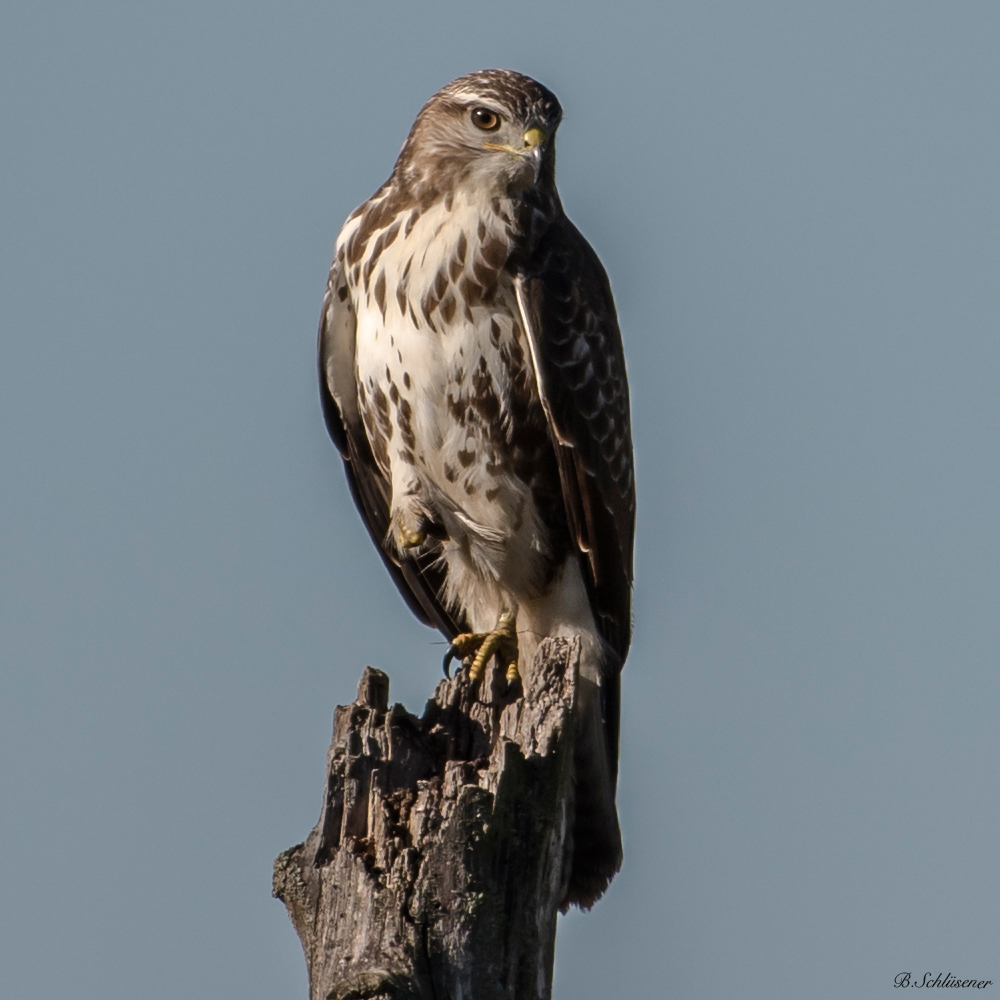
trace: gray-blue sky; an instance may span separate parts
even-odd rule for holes
[[[445,81],[477,67],[503,65],[533,74],[557,92],[567,112],[559,137],[559,183],[567,210],[604,258],[619,302],[633,392],[639,488],[635,645],[624,676],[621,806],[627,866],[596,910],[561,922],[555,996],[827,997],[888,995],[896,972],[933,970],[998,980],[997,741],[1000,244],[1000,12],[995,4],[847,3],[383,4],[8,4],[0,13],[0,560],[0,993],[21,1000],[305,996],[304,962],[280,904],[269,899],[270,860],[314,824],[333,704],[349,699],[365,662],[390,671],[395,697],[418,709],[437,677],[440,647],[406,612],[366,538],[321,423],[314,386],[314,332],[334,236],[344,216],[385,178],[419,104]]]

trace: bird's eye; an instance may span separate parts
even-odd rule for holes
[[[485,131],[495,131],[500,128],[501,120],[499,115],[494,112],[482,107],[478,107],[473,110],[471,115],[473,123],[479,128]]]

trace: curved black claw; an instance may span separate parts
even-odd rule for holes
[[[455,645],[450,643],[444,657],[442,666],[446,678],[451,679],[450,668],[450,664],[453,659],[461,654]]]

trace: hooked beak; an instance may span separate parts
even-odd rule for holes
[[[541,127],[533,126],[524,133],[522,146],[518,148],[512,145],[484,142],[484,147],[490,149],[509,153],[531,163],[533,169],[535,182],[537,181],[540,169],[544,143],[548,138],[547,134]]]
[[[539,127],[535,126],[526,131],[523,137],[523,145],[520,149],[512,145],[484,142],[484,147],[493,150],[507,152],[517,156],[540,155],[540,147],[546,141],[548,137],[544,130]]]

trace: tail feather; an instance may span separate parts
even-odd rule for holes
[[[561,907],[564,912],[572,903],[587,910],[600,898],[621,866],[623,858],[621,836],[615,801],[617,775],[620,696],[620,665],[617,655],[605,644],[584,643],[581,653],[579,699],[579,727],[574,750],[575,804],[571,872],[567,893]]]

